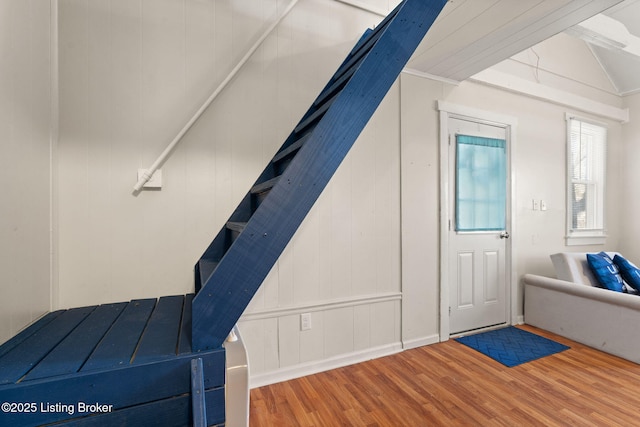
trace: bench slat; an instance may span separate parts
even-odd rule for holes
[[[140,343],[133,360],[132,363],[136,364],[143,363],[171,356],[175,356],[177,352],[178,341],[184,304],[184,296],[170,296],[160,298],[156,307],[150,318],[147,326],[141,338]]]
[[[66,310],[59,310],[48,314],[47,314],[23,330],[0,346],[0,358],[17,346],[21,344],[21,343],[64,312]]]
[[[179,355],[191,353],[191,333],[192,311],[192,301],[194,297],[194,294],[187,294],[185,297],[184,306],[180,330],[180,334],[178,342],[178,353]]]
[[[50,352],[97,307],[94,306],[67,310],[50,322],[3,356],[0,360],[0,384],[7,384],[17,382],[35,366]]]
[[[121,315],[128,303],[116,303],[99,306],[80,324],[32,370],[25,376],[24,381],[77,372],[81,367],[116,319]]]
[[[81,371],[88,371],[92,370],[114,368],[130,364],[132,357],[151,314],[156,304],[156,299],[144,299],[142,300],[134,300],[129,303],[98,345],[87,361],[81,369]]]

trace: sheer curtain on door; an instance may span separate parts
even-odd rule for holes
[[[456,216],[455,220],[456,230],[464,232],[504,230],[506,225],[506,140],[462,135],[456,135]]]

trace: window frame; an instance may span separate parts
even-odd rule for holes
[[[566,246],[585,245],[605,245],[607,236],[606,219],[606,187],[607,163],[608,131],[607,125],[601,122],[596,121],[573,115],[566,113],[566,120],[566,217]],[[601,227],[590,229],[575,229],[573,226],[573,210],[572,195],[574,183],[583,183],[582,180],[574,180],[573,175],[571,133],[572,121],[584,123],[603,128],[604,136],[601,164],[602,174],[601,181],[598,179],[590,181],[596,183],[597,187],[602,193],[596,202],[596,213],[602,217]]]

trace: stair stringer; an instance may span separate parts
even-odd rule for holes
[[[389,21],[375,44],[366,55],[352,76],[313,129],[309,137],[265,199],[249,218],[244,230],[233,243],[193,300],[192,329],[192,348],[195,351],[220,347],[267,275],[371,117],[446,3],[446,0],[406,0],[396,8],[396,15]]]

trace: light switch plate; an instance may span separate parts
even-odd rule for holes
[[[539,201],[536,199],[532,199],[532,210],[539,210],[540,208]]]
[[[302,331],[306,331],[311,329],[312,327],[311,317],[311,313],[304,313],[300,315],[300,330]]]

